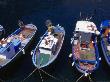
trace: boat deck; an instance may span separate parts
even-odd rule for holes
[[[9,42],[14,42],[15,39],[17,39],[20,40],[21,44],[20,46],[17,46],[18,47],[17,50],[15,51],[15,54],[13,54],[13,56],[10,56],[11,54],[7,54],[6,59],[5,58],[0,58],[0,65],[3,65],[7,63],[11,59],[20,51],[20,49],[22,49],[23,47],[25,47],[28,42],[29,42],[30,39],[33,36],[33,34],[35,32],[35,29],[30,29],[30,28],[23,28],[23,29],[21,29],[21,31],[19,33],[16,33],[6,38],[6,39],[0,41],[0,46],[2,46],[3,44],[8,44]],[[8,42],[8,41],[10,41]],[[14,43],[13,43],[14,44]],[[5,54],[4,55],[5,55]],[[9,55],[9,56],[8,55]]]
[[[73,48],[74,54],[76,59],[81,59],[85,60],[83,59],[90,60],[95,60],[96,59],[95,56],[95,50],[93,46],[92,41],[89,45],[89,48],[87,49],[80,49],[80,43],[78,43],[78,44],[73,46]]]
[[[36,64],[39,65],[43,65],[47,63],[48,63],[50,56],[50,54],[38,53],[40,54],[37,53],[36,57],[37,55],[36,59],[37,58]]]
[[[8,62],[10,61],[10,59],[6,59],[0,58],[0,66],[2,66]]]
[[[24,28],[18,35],[22,34],[24,38],[28,38],[32,33],[32,32],[36,32],[34,31],[36,30],[28,28]]]
[[[81,63],[80,61],[79,66],[80,64],[80,68],[82,68],[86,70],[89,70],[90,71],[94,69],[94,65],[86,63]]]
[[[89,43],[89,48],[85,49],[81,49],[79,41],[78,44],[73,46],[73,50],[74,52],[73,53],[76,60],[78,60],[77,64],[83,69],[88,70],[93,70],[95,65],[95,63],[93,62],[92,64],[91,61],[94,61],[96,60],[95,54],[95,51],[94,46],[92,42]]]

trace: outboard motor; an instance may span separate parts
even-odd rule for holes
[[[0,39],[3,38],[4,33],[5,35],[5,30],[1,24],[0,27]]]
[[[110,33],[109,31],[107,38],[108,43],[110,44]]]

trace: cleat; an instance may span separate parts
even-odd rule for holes
[[[89,75],[87,74],[89,73],[85,73],[85,76]]]
[[[72,66],[74,66],[74,62],[73,61]]]
[[[72,54],[70,54],[69,57],[72,57]]]
[[[22,50],[23,54],[25,54],[25,50],[23,48]]]

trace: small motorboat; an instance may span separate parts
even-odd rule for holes
[[[102,21],[100,28],[101,28],[101,44],[103,52],[105,59],[109,66],[110,66],[110,20],[104,20],[106,21]]]
[[[19,24],[20,28],[19,28],[14,32],[6,38],[4,38],[1,40],[0,41],[0,68],[4,67],[6,65],[12,61],[16,58],[22,54],[19,52],[23,52],[24,55],[25,53],[25,49],[27,45],[28,47],[28,45],[34,36],[37,30],[37,27],[36,26],[32,24],[28,24],[24,25],[22,21],[19,21]]]
[[[52,26],[52,24],[50,20],[47,20],[46,23],[46,27],[47,25],[48,29],[45,33],[41,38],[36,47],[33,51],[32,49],[31,55],[32,53],[32,61],[35,66],[35,67],[39,68],[39,69],[47,66],[51,64],[57,57],[62,46],[64,39],[65,35],[65,31],[63,27],[61,26],[59,26],[59,24],[55,26]]]
[[[78,70],[86,76],[89,74],[90,74],[99,67],[99,60],[101,60],[101,58],[99,58],[99,54],[97,44],[97,35],[101,34],[100,33],[97,29],[95,24],[92,22],[87,20],[83,20],[81,21],[77,21],[76,25],[75,30],[73,33],[73,38],[71,38],[72,50],[72,54],[69,55],[69,57],[73,57],[73,61],[72,66],[75,65]]]

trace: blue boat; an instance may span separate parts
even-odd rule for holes
[[[47,20],[46,23],[46,27],[47,25],[48,29],[45,33],[41,38],[36,47],[32,52],[31,55],[32,53],[32,61],[35,67],[40,69],[41,68],[45,67],[51,64],[57,57],[62,46],[64,39],[65,35],[65,31],[64,28],[58,25],[54,26],[52,26],[52,24],[50,20]]]
[[[106,21],[102,21],[100,28],[101,28],[100,32],[101,30],[101,44],[103,52],[105,59],[109,66],[110,66],[110,20],[104,20]]]
[[[37,27],[36,26],[32,24],[28,24],[24,25],[23,22],[19,21],[19,24],[20,28],[18,29],[6,38],[4,38],[1,40],[0,41],[0,68],[1,68],[5,66],[13,60],[20,55],[21,55],[21,51],[24,55],[25,53],[25,49],[26,47],[30,42],[34,36],[37,30]]]
[[[72,66],[75,65],[78,70],[86,76],[90,74],[99,67],[99,59],[100,61],[99,55],[97,43],[97,37],[96,35],[101,33],[97,30],[97,29],[95,24],[92,22],[87,20],[83,20],[81,21],[77,21],[74,33],[73,34],[73,38],[71,38],[72,50],[72,54],[71,54],[68,56],[73,58],[73,61]]]

